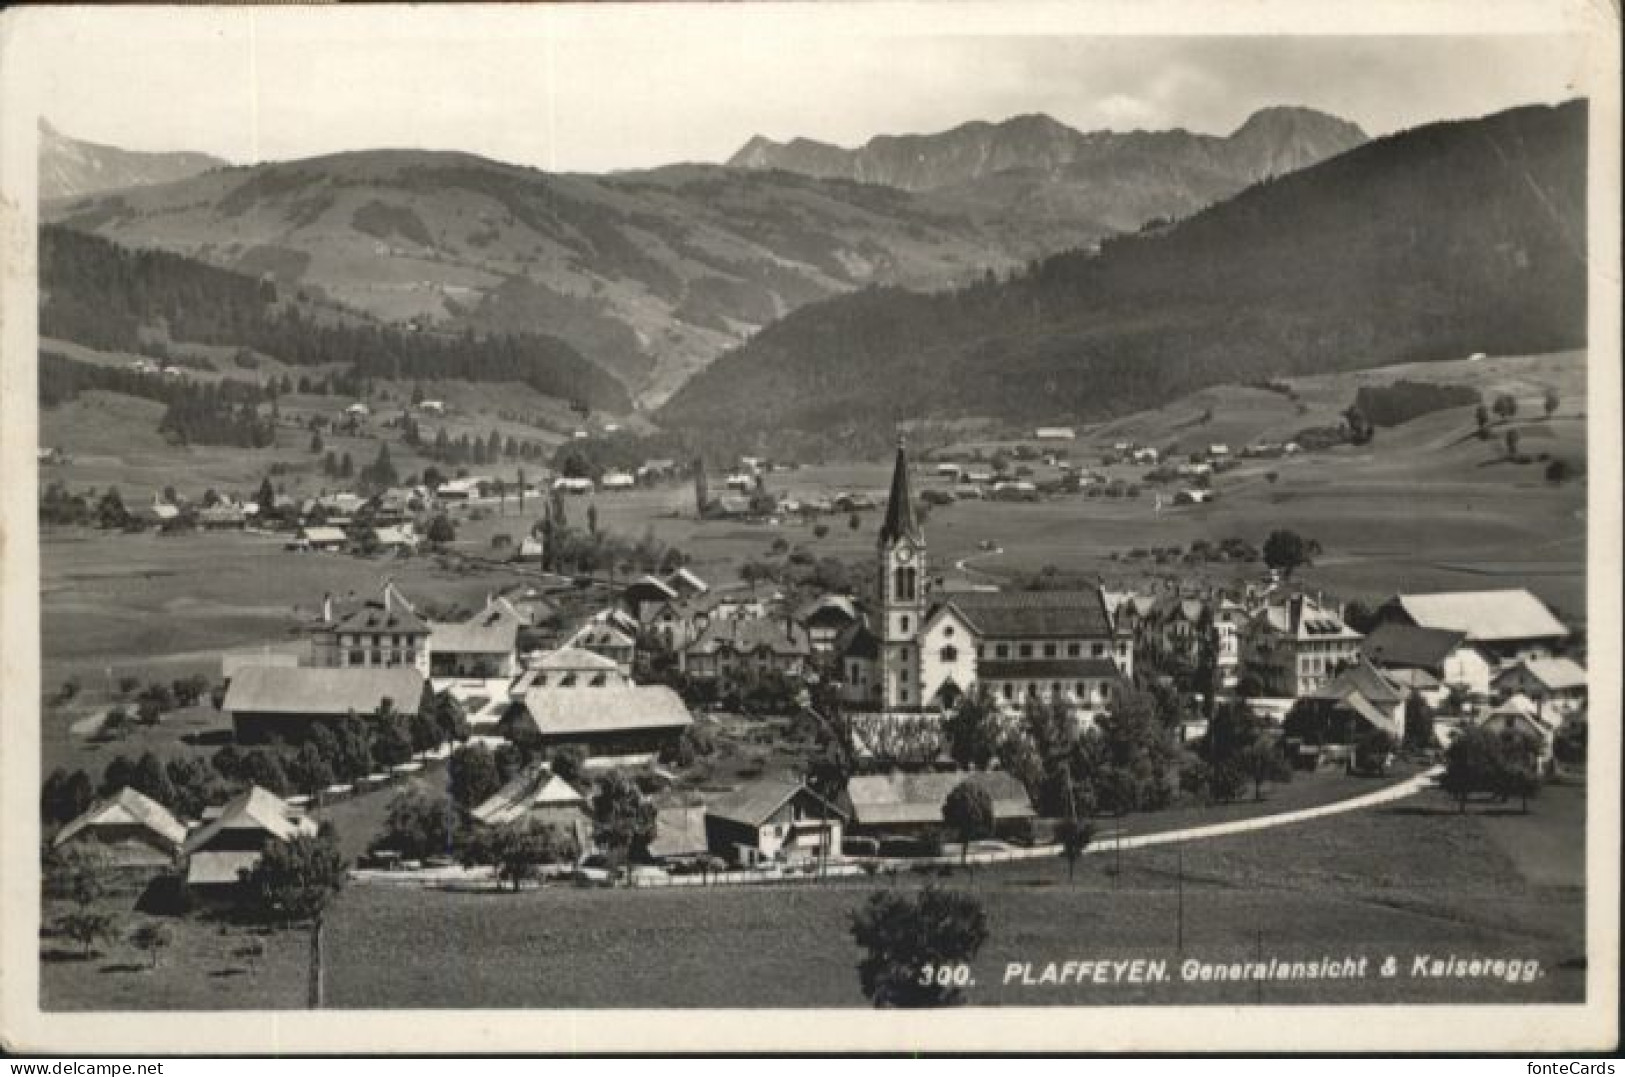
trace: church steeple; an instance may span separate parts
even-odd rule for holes
[[[907,538],[916,544],[922,544],[922,537],[916,520],[908,474],[908,464],[904,437],[899,435],[886,517],[879,534],[878,543],[883,547],[893,544],[900,538]]]

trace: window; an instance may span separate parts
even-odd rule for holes
[[[371,665],[382,665],[382,652],[376,648],[371,651]]]
[[[1102,643],[1096,643],[1092,644],[1092,657],[1103,657],[1106,652],[1106,646]]]
[[[860,678],[860,665],[855,662],[851,664],[849,675],[849,680],[853,682],[858,682]]]
[[[943,634],[945,638],[952,638],[954,635],[954,629],[952,625],[945,626]]]
[[[1032,657],[1032,645],[1023,643],[1018,646],[1018,655],[1022,658],[1028,658]]]
[[[916,596],[916,588],[917,570],[912,567],[899,567],[894,571],[893,589],[895,598],[902,601],[912,601]]]
[[[1013,700],[1014,696],[1014,692],[1013,685],[1005,682],[1002,686],[1002,695],[1005,700]]]
[[[1074,689],[1075,694],[1080,700],[1086,697],[1087,692],[1085,682],[1077,682]]]
[[[349,664],[358,666],[364,663],[364,651],[357,649],[352,649],[349,653]]]
[[[1053,643],[1047,643],[1043,645],[1043,654],[1045,658],[1055,658],[1057,655],[1057,646]]]
[[[903,615],[900,619],[900,630],[904,633],[910,632],[910,617],[907,615]]]
[[[909,690],[905,687],[900,690],[900,701],[903,703],[909,703]]]
[[[995,648],[996,657],[1002,659],[1009,658],[1009,648],[1007,644],[998,644]]]
[[[1067,645],[1067,656],[1073,658],[1080,657],[1081,653],[1081,645],[1075,641]]]
[[[1051,688],[1051,693],[1052,697],[1057,697],[1061,694],[1062,688],[1060,682],[1053,682]]]
[[[371,642],[373,647],[381,646],[381,636],[378,634],[373,634]]]
[[[942,662],[953,662],[957,660],[958,656],[957,649],[952,646],[944,646],[939,652],[939,657]]]

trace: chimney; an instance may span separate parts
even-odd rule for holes
[[[332,597],[330,592],[324,594],[322,605],[322,619],[324,623],[331,623],[333,619],[332,612]]]
[[[391,583],[386,583],[383,589],[383,605],[386,612],[392,611],[393,595],[393,587]]]

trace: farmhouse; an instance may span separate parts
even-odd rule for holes
[[[420,540],[410,522],[397,525],[378,527],[374,529],[372,542],[381,550],[391,552],[413,552],[418,548]]]
[[[1364,726],[1377,730],[1393,738],[1396,743],[1403,738],[1406,692],[1389,680],[1368,661],[1362,661],[1342,671],[1328,683],[1316,689],[1305,698],[1340,723],[1338,727],[1352,731]]]
[[[706,834],[711,851],[740,866],[751,867],[766,862],[803,863],[839,855],[844,812],[798,782],[763,780],[748,785],[706,806]]]
[[[1540,717],[1565,716],[1584,710],[1587,702],[1587,671],[1576,662],[1567,658],[1536,659],[1525,660],[1499,674],[1493,682],[1493,689],[1498,695],[1511,696],[1519,693],[1537,704]]]
[[[443,401],[437,400],[423,400],[417,406],[418,410],[423,413],[428,414],[443,415],[446,411],[446,407]]]
[[[518,672],[517,642],[519,630],[527,625],[524,616],[504,598],[488,599],[486,607],[463,623],[434,623],[429,639],[430,675],[437,678],[494,678],[515,676]]]
[[[523,821],[553,826],[576,840],[578,849],[587,849],[590,843],[590,827],[586,799],[569,783],[544,767],[530,767],[518,774],[497,792],[473,808],[469,814],[474,821],[489,826],[498,826]]]
[[[424,704],[430,690],[420,671],[408,665],[389,668],[250,667],[239,670],[228,687],[221,709],[231,717],[238,744],[263,744],[278,740],[291,744],[301,742],[316,723],[334,724],[349,715],[368,716],[377,713],[387,702],[398,713],[416,713]]]
[[[849,781],[841,805],[848,810],[853,834],[907,834],[944,828],[943,805],[953,789],[966,781],[986,791],[993,803],[996,833],[1008,834],[1036,816],[1026,790],[1014,776],[1004,771],[960,772],[956,771],[853,776]]]
[[[1389,622],[1376,627],[1362,645],[1362,654],[1374,665],[1387,672],[1408,671],[1425,671],[1441,685],[1465,690],[1470,696],[1482,699],[1489,695],[1495,665],[1484,652],[1467,640],[1466,633],[1449,629],[1423,628],[1397,622]]]
[[[1537,597],[1525,588],[1487,591],[1450,592],[1393,596],[1377,610],[1378,621],[1458,632],[1498,664],[1511,664],[1524,659],[1549,657],[1570,632]]]
[[[632,474],[621,471],[608,471],[603,474],[600,483],[601,488],[607,491],[612,490],[622,490],[634,488],[636,484],[636,479]]]
[[[251,870],[258,864],[265,846],[270,841],[286,842],[300,836],[315,836],[317,824],[274,794],[258,786],[254,786],[224,806],[218,815],[190,835],[181,850],[185,861],[187,886],[197,891],[223,893],[235,888],[240,880],[240,873]]]
[[[1072,427],[1038,427],[1035,432],[1036,440],[1055,441],[1074,441],[1077,435]]]
[[[1479,719],[1478,726],[1505,735],[1515,735],[1527,738],[1534,746],[1536,764],[1542,772],[1549,770],[1553,762],[1557,727],[1559,723],[1542,717],[1536,713],[1536,705],[1526,697],[1514,696],[1496,707]]]
[[[925,537],[915,517],[905,447],[899,443],[887,510],[878,537],[880,607],[873,642],[856,633],[846,639],[841,654],[846,702],[891,712],[950,707],[978,684],[986,684],[1003,704],[1013,708],[1030,696],[1057,698],[1080,708],[1082,721],[1107,700],[1120,678],[1133,675],[1129,635],[1116,631],[1100,588],[1071,591],[929,593]]]
[[[314,551],[330,552],[343,550],[348,541],[345,533],[341,528],[326,526],[303,527],[296,537],[286,544],[286,549],[303,552]]]
[[[546,748],[578,744],[594,757],[613,757],[629,763],[652,761],[662,750],[674,744],[692,720],[680,697],[668,687],[626,685],[597,687],[534,687],[511,705],[502,720],[502,732],[511,740],[533,738]]]
[[[196,514],[198,526],[204,530],[242,530],[247,523],[248,515],[242,505],[226,502],[221,502],[214,505],[202,508]]]
[[[370,409],[364,402],[357,402],[345,407],[345,415],[357,418],[364,418],[370,415]]]
[[[94,847],[106,855],[112,866],[119,869],[163,869],[172,865],[186,838],[186,828],[163,805],[126,786],[113,796],[96,802],[85,812],[64,826],[51,842],[55,849],[71,845]]]
[[[1133,451],[1131,458],[1134,463],[1144,465],[1155,465],[1159,463],[1161,453],[1155,448],[1147,447]]]

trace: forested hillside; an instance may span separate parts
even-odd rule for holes
[[[44,226],[40,236],[40,334],[100,349],[138,351],[152,338],[248,348],[295,365],[346,363],[356,377],[427,378],[522,382],[545,394],[618,413],[631,407],[624,386],[558,338],[532,333],[442,335],[384,327],[279,293],[279,286],[162,251],[129,251],[100,238],[54,226]]]
[[[1586,103],[1520,108],[1479,120],[1436,124],[1383,138],[1303,171],[1255,185],[1234,198],[1173,226],[1106,241],[1099,252],[1054,256],[1011,278],[933,295],[880,288],[803,308],[717,361],[657,413],[662,424],[746,442],[772,440],[785,431],[814,431],[849,444],[886,437],[896,421],[927,416],[993,415],[1014,420],[1096,419],[1151,406],[1203,385],[1484,353],[1536,352],[1577,347],[1585,338]]]

